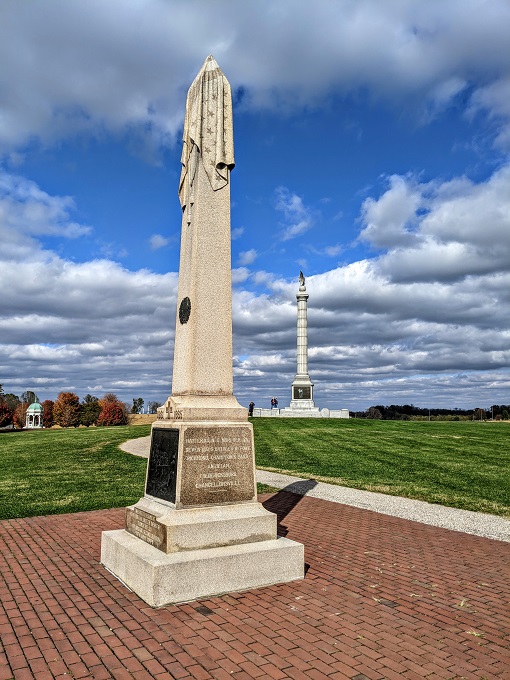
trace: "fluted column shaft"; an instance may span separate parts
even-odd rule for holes
[[[308,293],[300,291],[296,296],[297,298],[298,311],[297,318],[297,375],[308,375],[308,352],[307,329],[307,305]]]

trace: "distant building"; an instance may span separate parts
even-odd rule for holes
[[[41,404],[37,402],[33,402],[28,408],[26,414],[26,425],[25,425],[27,429],[36,429],[43,428],[43,408]]]

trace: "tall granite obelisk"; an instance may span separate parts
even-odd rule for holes
[[[153,426],[144,497],[126,511],[126,529],[102,533],[101,563],[153,607],[293,580],[304,577],[304,546],[284,538],[276,538],[276,515],[265,510],[256,498],[253,428],[244,409],[233,395],[231,258],[230,247],[230,173],[234,166],[231,87],[215,60],[209,55],[189,90],[186,105],[179,196],[182,208],[182,226],[172,391]]]
[[[307,301],[309,296],[306,291],[305,278],[301,270],[299,278],[299,289],[296,296],[298,308],[297,311],[297,372],[294,380],[292,384],[292,393],[290,405],[290,409],[298,411],[320,411],[315,406],[313,398],[313,384],[308,373],[308,340],[307,317]]]

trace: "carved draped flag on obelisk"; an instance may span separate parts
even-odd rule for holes
[[[126,529],[102,533],[101,563],[153,607],[303,578],[304,564],[303,545],[276,536],[276,516],[263,508],[256,498],[253,428],[246,413],[233,394],[231,257],[230,246],[230,172],[234,166],[231,87],[215,60],[209,56],[189,89],[186,107],[179,197],[183,208],[172,391],[153,425],[144,498],[126,510]]]
[[[187,99],[181,162],[182,168],[178,195],[183,209],[176,329],[172,391],[174,397],[185,395],[207,396],[232,395],[233,388],[232,369],[232,317],[230,223],[230,173],[234,166],[232,101],[230,85],[213,57],[209,55],[190,88]],[[177,402],[170,407],[182,410]],[[232,398],[229,405],[239,405]],[[214,407],[219,407],[216,399]]]

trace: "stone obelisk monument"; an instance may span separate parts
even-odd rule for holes
[[[292,392],[290,405],[290,409],[300,411],[320,411],[315,406],[313,398],[313,384],[308,373],[308,346],[307,313],[307,301],[309,296],[306,291],[305,278],[301,270],[299,278],[299,289],[296,296],[297,300],[297,372],[294,380],[292,384]]]
[[[231,258],[230,247],[230,173],[234,166],[232,103],[230,85],[214,59],[209,55],[190,88],[186,104],[179,196],[182,208],[182,227],[172,391],[152,428],[151,445],[144,496],[126,511],[126,530],[103,532],[100,562],[152,607],[298,579],[304,577],[304,553],[302,545],[276,535],[276,515],[265,510],[256,498],[253,430],[246,411],[233,395]]]

